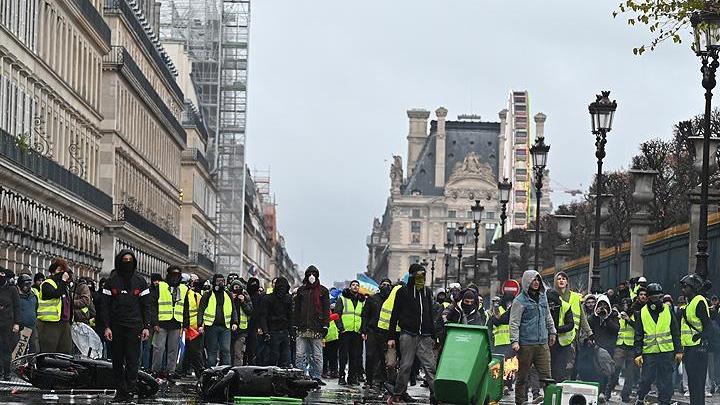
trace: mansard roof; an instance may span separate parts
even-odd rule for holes
[[[479,155],[481,162],[489,164],[493,169],[494,174],[498,178],[499,168],[499,148],[500,122],[465,121],[446,121],[445,172],[445,184],[453,173],[454,166],[463,161],[465,157],[469,152],[473,151]],[[407,180],[402,190],[403,195],[410,195],[418,190],[422,195],[439,196],[444,195],[444,188],[435,186],[435,178],[437,121],[433,120],[430,124],[430,133],[417,160],[412,174]]]

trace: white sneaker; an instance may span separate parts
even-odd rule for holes
[[[689,391],[686,391],[683,395],[684,397],[688,397],[690,396]]]
[[[705,393],[705,397],[708,398],[712,397],[713,394],[709,392],[706,391]]]

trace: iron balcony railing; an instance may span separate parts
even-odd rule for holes
[[[184,110],[182,114],[182,122],[183,126],[188,126],[195,127],[198,131],[202,139],[207,142],[209,136],[208,134],[206,125],[200,117],[199,113],[190,106],[191,105],[186,104]]]
[[[154,103],[160,110],[163,115],[168,121],[175,133],[182,139],[183,143],[187,143],[187,136],[185,130],[170,110],[151,85],[132,57],[123,46],[113,46],[110,52],[104,58],[104,63],[121,67],[126,67],[130,75],[135,78]]]
[[[109,27],[98,10],[95,7],[89,0],[74,0],[74,2],[81,12],[84,17],[101,37],[107,45],[111,45],[111,31]]]
[[[184,96],[166,62],[160,54],[157,48],[150,39],[141,23],[138,20],[136,15],[127,3],[127,0],[105,0],[104,12],[107,14],[115,14],[119,13],[123,15],[140,38],[142,44],[162,73],[174,93],[180,100],[184,100]]]
[[[20,138],[13,136],[0,128],[0,155],[45,181],[52,183],[74,194],[100,210],[109,214],[112,214],[112,198],[106,194],[56,162],[29,147],[21,147]]]
[[[215,263],[202,253],[198,252],[191,251],[189,255],[189,261],[212,272],[214,272],[215,267]]]
[[[171,248],[181,255],[187,257],[188,253],[188,245],[156,224],[150,221],[129,207],[123,204],[113,204],[113,219],[116,221],[126,222],[134,226],[140,230],[155,238],[160,242]]]
[[[199,162],[205,169],[209,171],[209,165],[207,160],[203,154],[202,151],[196,148],[187,148],[183,153],[183,158],[195,160]]]

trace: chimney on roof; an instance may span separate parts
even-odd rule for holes
[[[534,116],[534,120],[536,125],[536,139],[543,138],[544,138],[544,126],[546,119],[546,115],[542,113],[539,113]]]
[[[409,132],[407,137],[408,143],[407,168],[407,177],[410,177],[415,168],[416,162],[423,148],[427,138],[427,125],[430,112],[423,109],[411,109],[406,112],[409,119]]]
[[[448,110],[444,107],[440,107],[435,111],[437,119],[436,145],[435,156],[435,187],[445,187],[445,163],[446,129],[445,127]]]

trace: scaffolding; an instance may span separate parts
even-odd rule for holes
[[[192,61],[192,81],[198,96],[199,108],[212,136],[207,153],[212,163],[212,170],[218,192],[216,213],[217,239],[215,246],[215,265],[219,273],[243,272],[243,238],[246,177],[245,161],[246,133],[246,112],[250,12],[250,0],[163,0],[160,14],[161,40],[184,43]]]

